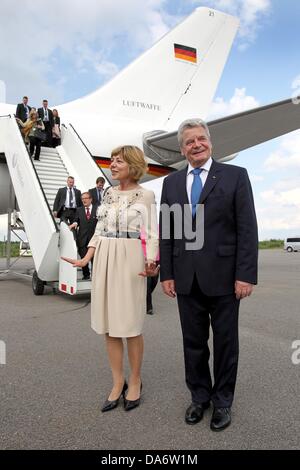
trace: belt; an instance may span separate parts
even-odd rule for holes
[[[72,206],[72,208],[64,206],[64,210],[76,210],[76,208],[73,208]]]
[[[124,231],[120,232],[105,232],[101,234],[101,236],[111,238],[115,238],[140,239],[140,233],[138,232],[127,232]]]

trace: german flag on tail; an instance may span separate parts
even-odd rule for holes
[[[194,63],[197,63],[197,52],[196,48],[194,48],[178,44],[174,44],[174,48],[175,58],[183,60]]]

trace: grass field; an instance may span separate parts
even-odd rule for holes
[[[272,239],[270,240],[260,241],[259,244],[259,249],[267,249],[282,248],[283,250],[284,242],[283,240],[276,239]]]
[[[15,257],[19,256],[19,252],[20,242],[12,242],[11,245],[11,257]],[[0,241],[0,257],[6,257],[6,243]]]

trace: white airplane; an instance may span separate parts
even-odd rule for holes
[[[33,164],[30,160],[13,115],[17,106],[0,103],[0,213],[7,213],[7,208],[15,209],[9,199],[9,182],[12,181],[32,251],[39,278],[45,281],[57,279],[57,259],[50,270],[51,260],[60,254],[57,250],[58,228],[51,212],[54,195],[68,173],[74,175],[79,189],[93,188],[96,176],[108,168],[111,150],[118,145],[131,144],[142,147],[149,162],[148,178],[163,176],[181,167],[185,160],[178,147],[176,129],[183,120],[192,117],[206,118],[240,22],[237,18],[212,9],[200,7],[104,86],[87,96],[56,107],[65,126],[62,130],[62,144],[57,150],[43,149],[40,163]],[[240,151],[300,128],[300,107],[293,104],[290,99],[246,112],[209,122],[214,150],[214,158],[220,161],[230,160]],[[43,211],[44,233],[37,227],[33,216],[34,210],[38,218]],[[159,192],[161,179],[145,183]],[[60,245],[66,245],[60,238]]]

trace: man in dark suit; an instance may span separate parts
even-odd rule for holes
[[[92,198],[90,192],[84,192],[81,196],[83,206],[77,208],[75,218],[73,224],[69,225],[70,230],[77,229],[76,237],[76,241],[78,249],[78,252],[81,258],[85,256],[88,250],[88,244],[94,234],[96,228],[97,222],[97,212],[98,204],[92,204]],[[83,276],[83,280],[90,280],[90,270],[88,265],[82,268]]]
[[[70,176],[67,179],[67,186],[58,190],[54,203],[53,208],[53,216],[61,219],[61,221],[72,224],[74,221],[76,210],[76,208],[82,206],[81,195],[81,191],[74,187],[74,177]]]
[[[38,115],[42,120],[44,124],[45,128],[46,136],[46,142],[43,144],[46,146],[52,147],[52,131],[54,124],[53,115],[52,111],[48,108],[48,100],[44,99],[43,102],[43,106],[40,108],[38,108]]]
[[[233,400],[238,364],[238,314],[240,300],[250,295],[257,280],[257,263],[258,245],[257,224],[251,187],[247,172],[244,168],[215,162],[211,157],[212,145],[208,128],[205,121],[195,119],[182,122],[177,133],[182,155],[188,160],[188,167],[170,175],[164,181],[161,200],[160,240],[160,258],[162,287],[165,294],[171,297],[177,297],[183,337],[186,383],[191,393],[192,403],[186,410],[185,421],[189,424],[195,424],[201,420],[205,409],[209,407],[211,400],[214,406],[210,426],[212,430],[219,431],[226,428],[231,422],[231,407]],[[214,384],[213,386],[208,362],[210,354],[208,343],[210,323],[213,331],[214,359]]]
[[[16,113],[16,118],[20,119],[23,123],[24,122],[29,118],[29,114],[31,110],[31,108],[28,104],[28,97],[26,96],[23,97],[23,102],[18,104],[17,106]]]
[[[91,194],[92,198],[92,203],[100,205],[101,204],[104,192],[105,178],[101,177],[98,177],[96,180],[96,187],[89,189],[89,193]]]

